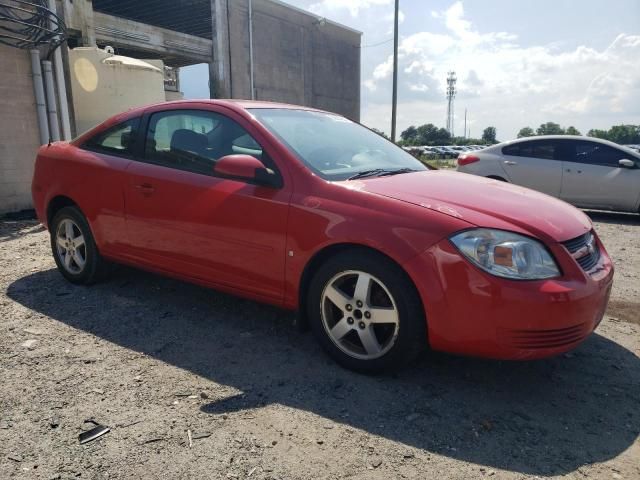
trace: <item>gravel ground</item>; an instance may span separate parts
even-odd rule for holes
[[[522,363],[479,360],[432,353],[399,374],[374,377],[360,376],[335,366],[320,350],[311,336],[293,329],[291,314],[180,282],[123,267],[109,281],[89,288],[71,286],[56,271],[49,250],[47,233],[34,222],[0,222],[0,479],[19,478],[65,479],[70,478],[272,479],[515,478],[566,476],[572,478],[640,478],[640,320],[640,216],[593,213],[595,225],[618,266],[610,309],[598,332],[573,352],[554,359]],[[95,426],[94,421],[112,428],[110,432],[94,441],[80,446],[77,434]]]

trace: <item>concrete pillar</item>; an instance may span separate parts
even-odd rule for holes
[[[96,46],[96,42],[93,9],[92,0],[61,0],[61,11],[66,25],[68,29],[73,30],[80,33],[81,37],[80,42],[82,46]],[[60,15],[60,10],[57,11]]]
[[[210,90],[210,98],[232,98],[232,93],[230,59],[230,49],[228,25],[228,7],[227,0],[211,0],[212,35],[213,51],[213,61],[209,64]]]

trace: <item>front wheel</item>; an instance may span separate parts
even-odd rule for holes
[[[61,209],[54,216],[50,226],[52,251],[57,266],[62,275],[69,281],[76,284],[91,284],[98,280],[105,271],[105,262],[99,253],[87,220],[78,208],[70,206]]]
[[[322,265],[311,281],[308,301],[309,317],[314,333],[323,347],[338,363],[347,368],[363,372],[374,372],[396,368],[415,358],[420,351],[427,345],[426,326],[422,305],[414,286],[403,270],[388,258],[371,252],[354,250],[340,253]]]

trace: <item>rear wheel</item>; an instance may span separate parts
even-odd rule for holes
[[[354,250],[338,254],[325,263],[316,273],[310,285],[308,305],[310,322],[316,336],[323,347],[337,362],[347,368],[363,372],[373,372],[396,368],[413,359],[427,345],[425,320],[422,306],[414,287],[403,271],[393,262],[384,256],[364,251]]]
[[[82,213],[77,207],[69,206],[61,209],[54,216],[50,226],[52,251],[57,266],[62,275],[69,281],[76,284],[91,284],[98,280],[105,271],[105,262],[99,253],[87,221]]]

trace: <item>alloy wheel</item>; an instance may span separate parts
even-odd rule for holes
[[[84,235],[76,223],[72,220],[68,218],[64,218],[58,225],[55,238],[56,250],[59,260],[67,272],[76,275],[82,272],[86,266],[87,253]]]
[[[370,360],[381,357],[393,347],[397,339],[400,322],[398,310],[392,295],[382,281],[372,275],[362,271],[350,270],[336,274],[326,285],[321,295],[321,314],[323,327],[331,340],[343,352],[352,357],[364,360]]]

